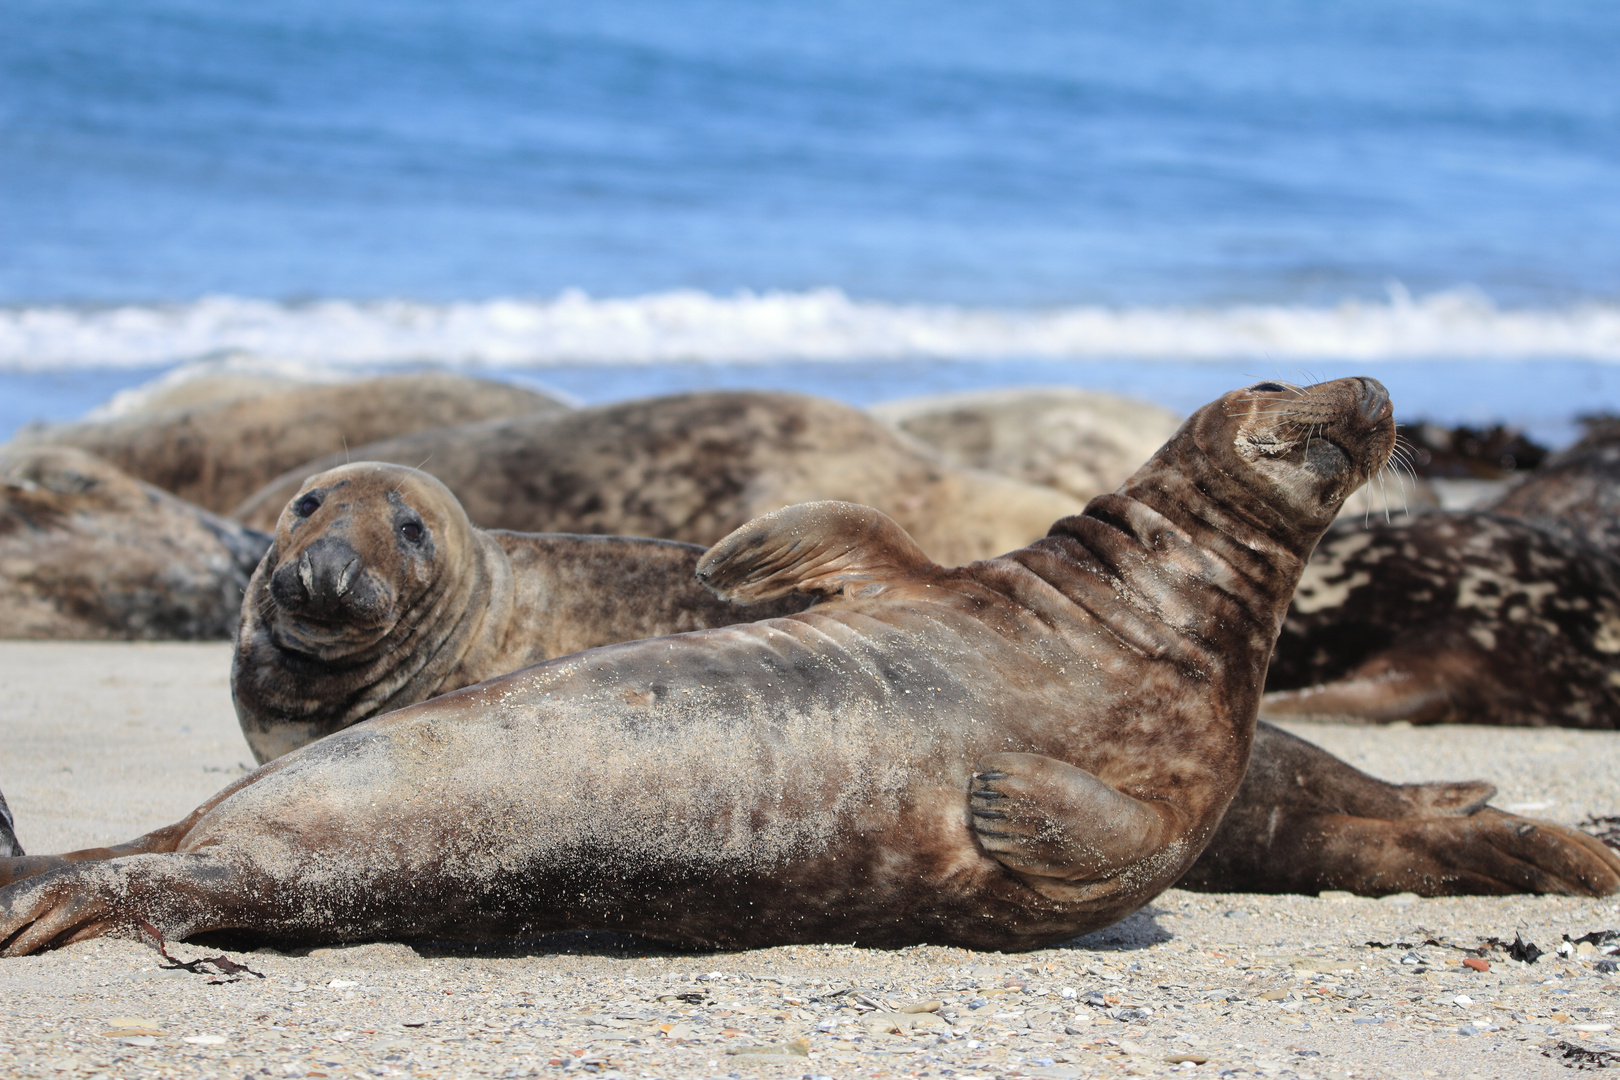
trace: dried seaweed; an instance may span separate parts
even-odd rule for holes
[[[205,976],[214,974],[204,969],[203,965],[211,965],[222,978],[210,978],[209,983],[213,985],[239,981],[244,974],[263,979],[264,975],[223,955],[199,958],[188,961],[180,960],[169,953],[162,933],[149,921],[137,917],[135,921],[139,927],[154,940],[157,951],[168,963],[161,966],[167,970],[185,970],[192,973]]]

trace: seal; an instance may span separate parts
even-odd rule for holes
[[[261,382],[254,393],[211,400],[205,395],[191,404],[57,426],[19,434],[18,445],[72,446],[95,453],[133,476],[222,515],[277,475],[319,455],[335,454],[343,462],[346,448],[431,428],[523,414],[562,412],[568,407],[551,397],[520,387],[443,372],[425,372],[334,384],[279,387]],[[186,401],[172,393],[157,399]]]
[[[237,641],[232,677],[234,699],[245,733],[261,763],[352,723],[563,654],[628,640],[786,614],[805,606],[799,594],[744,608],[718,599],[697,584],[695,567],[704,549],[662,540],[476,531],[446,488],[418,470],[359,462],[311,477],[282,514],[274,547],[254,576]],[[1581,861],[1563,849],[1590,841],[1546,825],[1521,835],[1522,820],[1481,808],[1493,789],[1482,783],[1396,786],[1384,783],[1270,725],[1260,724],[1245,780],[1209,848],[1179,885],[1222,891],[1348,890],[1361,892],[1568,891]],[[432,571],[425,584],[410,569],[424,561]],[[377,597],[387,600],[387,619],[376,621]],[[1344,834],[1357,842],[1330,844],[1323,837]],[[1497,876],[1481,883],[1477,866],[1490,867]]]
[[[819,398],[787,393],[715,392],[647,399],[552,415],[537,415],[445,428],[355,448],[353,458],[421,467],[447,484],[477,526],[521,531],[648,536],[709,546],[758,515],[804,501],[835,500],[871,505],[894,518],[933,558],[951,564],[989,557],[1038,539],[1055,519],[1079,512],[1084,503],[1053,489],[950,465],[933,452],[855,408]],[[295,468],[236,509],[238,520],[269,530],[306,477],[347,460],[339,454]]]
[[[0,450],[0,638],[177,640],[226,639],[233,634],[249,577],[271,538],[138,481],[93,455],[67,447],[13,447]]]
[[[1467,723],[1612,729],[1620,725],[1620,681],[1613,676],[1620,653],[1620,561],[1580,541],[1513,518],[1485,512],[1434,512],[1362,529],[1328,534],[1306,570],[1277,642],[1261,712],[1270,719],[1314,717],[1353,722]]]
[[[283,511],[270,549],[253,574],[241,612],[232,669],[233,700],[248,743],[261,763],[362,720],[555,657],[607,644],[786,614],[807,606],[802,596],[748,609],[719,599],[699,584],[694,572],[703,547],[653,539],[482,531],[473,527],[450,490],[425,472],[395,465],[362,461],[310,477]]]
[[[1298,390],[1264,382],[1200,409],[1118,493],[1102,496],[1024,550],[950,570],[936,564],[892,521],[870,508],[830,502],[793,506],[747,524],[704,555],[697,574],[723,597],[760,602],[796,593],[820,598],[801,614],[576,653],[364,722],[271,762],[225,789],[183,821],[113,850],[0,862],[0,946],[14,956],[147,920],[172,938],[233,927],[285,942],[428,935],[477,939],[600,926],[701,946],[748,947],[818,940],[897,945],[927,941],[997,949],[1037,948],[1112,923],[1182,877],[1208,841],[1244,775],[1267,661],[1283,614],[1310,551],[1348,494],[1384,462],[1394,441],[1388,394],[1374,379],[1347,379]],[[1589,889],[1614,888],[1613,866],[1594,860]]]

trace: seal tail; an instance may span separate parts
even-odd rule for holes
[[[2,793],[0,793],[0,858],[11,858],[23,856],[25,853],[14,832],[14,819]]]

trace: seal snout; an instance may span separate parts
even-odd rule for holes
[[[1393,413],[1393,408],[1387,388],[1377,379],[1360,375],[1357,379],[1362,385],[1360,416],[1370,424],[1377,424]]]
[[[303,549],[295,559],[289,559],[277,568],[271,577],[270,591],[278,606],[289,612],[316,618],[331,618],[366,613],[375,608],[387,609],[389,600],[381,595],[372,575],[367,574],[361,556],[346,539],[322,535]]]

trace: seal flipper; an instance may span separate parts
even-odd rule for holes
[[[699,581],[720,597],[743,605],[800,593],[812,595],[848,594],[902,578],[921,579],[937,575],[941,570],[897,523],[876,509],[848,502],[820,501],[790,506],[756,518],[720,540],[699,561],[695,570]]]
[[[14,819],[2,793],[0,793],[0,858],[15,858],[25,854],[24,850],[16,837],[14,830]]]
[[[1363,665],[1360,669],[1334,681],[1311,687],[1266,693],[1261,700],[1260,715],[1272,719],[1311,718],[1339,722],[1388,723],[1404,720],[1415,724],[1443,722],[1458,719],[1450,686],[1468,684],[1471,677],[1466,671],[1448,670],[1446,666],[1422,662],[1427,658],[1407,656],[1397,664]]]
[[[1066,900],[1073,888],[1114,877],[1171,846],[1179,829],[1170,805],[1136,799],[1115,789],[1088,772],[1054,758],[1024,752],[988,755],[977,763],[968,796],[972,827],[984,850],[1045,895]]]
[[[1553,823],[1524,819],[1484,805],[1496,789],[1484,782],[1395,785],[1371,777],[1313,745],[1262,721],[1257,726],[1248,773],[1209,846],[1176,887],[1215,892],[1317,892],[1334,888],[1371,896],[1407,891],[1429,896],[1512,893],[1517,892],[1605,895],[1620,887],[1620,860],[1597,839]]]

